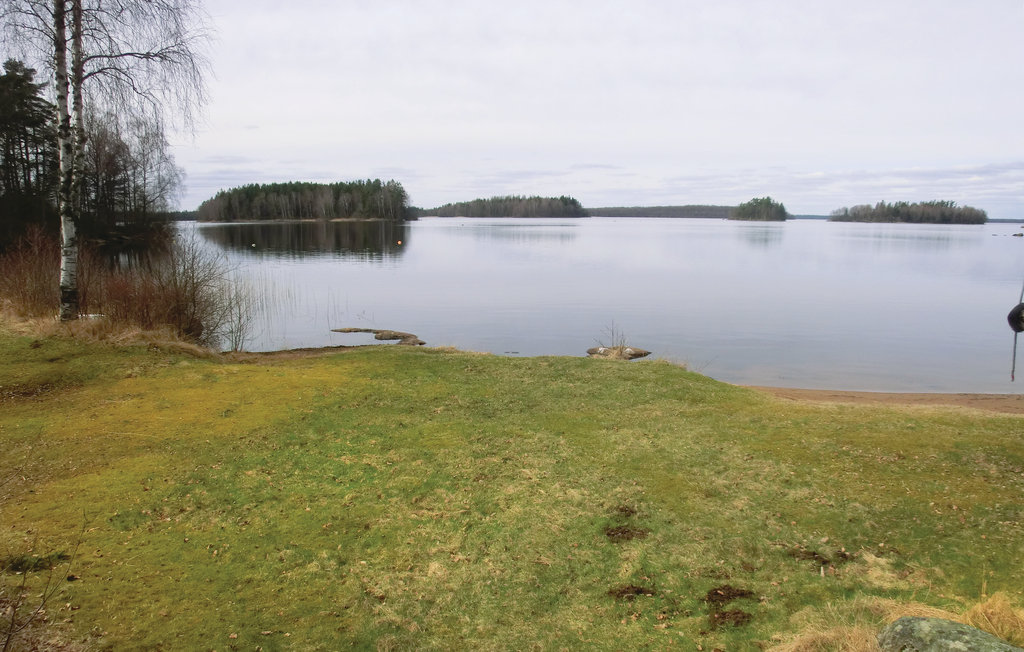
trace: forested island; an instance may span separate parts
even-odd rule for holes
[[[915,203],[901,202],[892,203],[879,202],[874,206],[865,204],[834,210],[829,218],[830,221],[854,222],[888,222],[911,223],[952,224],[984,224],[987,220],[987,213],[983,210],[965,206],[958,206],[956,202],[938,200]]]
[[[401,221],[411,217],[408,205],[408,196],[401,184],[393,180],[383,182],[379,179],[328,184],[303,182],[252,184],[218,192],[216,196],[203,202],[198,208],[197,220],[207,222],[227,222],[302,219],[326,220],[339,219],[370,219]]]
[[[734,207],[726,206],[702,205],[682,205],[680,206],[658,206],[612,207],[590,208],[586,209],[589,214],[594,217],[646,217],[669,218],[700,218],[727,219]]]
[[[417,216],[458,217],[581,217],[590,216],[577,199],[568,196],[548,197],[533,196],[529,197],[512,195],[510,196],[498,196],[487,199],[477,199],[467,202],[449,203],[433,209],[414,209],[413,214]]]
[[[783,204],[775,201],[771,197],[755,198],[734,208],[728,218],[734,220],[757,221],[786,221],[789,215]]]

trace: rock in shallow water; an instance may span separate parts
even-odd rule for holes
[[[982,630],[952,621],[936,618],[904,617],[889,625],[880,632],[877,639],[882,652],[1024,652],[1023,648],[1016,647]]]
[[[376,340],[382,341],[389,340],[397,340],[399,344],[408,345],[424,345],[425,343],[414,334],[384,329],[354,328],[341,328],[339,329],[332,329],[332,332],[347,333],[370,333],[374,334]]]
[[[628,346],[620,346],[608,347],[600,346],[594,348],[588,349],[587,353],[591,357],[595,357],[625,360],[630,360],[644,357],[650,355],[650,351]]]

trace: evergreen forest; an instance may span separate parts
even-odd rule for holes
[[[295,182],[264,184],[251,184],[220,192],[199,206],[197,220],[208,222],[227,222],[302,219],[321,220],[344,219],[375,219],[398,221],[409,219],[408,196],[401,184],[393,180],[385,182],[374,180],[330,183]]]
[[[761,198],[755,198],[734,208],[730,214],[729,219],[735,220],[758,221],[785,221],[789,216],[783,204],[775,201],[770,196]]]
[[[594,217],[647,217],[670,218],[700,218],[723,219],[728,218],[733,208],[728,206],[702,205],[681,205],[679,206],[648,206],[587,208],[588,213]]]
[[[174,164],[161,124],[138,116],[116,116],[112,113],[94,111],[86,113],[84,141],[77,192],[81,209],[78,225],[80,233],[88,239],[101,241],[143,231],[166,220],[166,211],[177,201],[184,173]],[[57,198],[59,185],[55,108],[45,97],[46,84],[36,81],[36,71],[18,60],[5,61],[0,79],[0,251],[11,244],[33,225],[55,235],[58,227]]]
[[[916,203],[900,202],[893,203],[879,202],[874,206],[865,204],[834,210],[829,221],[860,222],[890,222],[946,224],[984,224],[987,220],[987,213],[983,210],[966,206],[959,206],[953,201],[936,200]]]
[[[487,199],[477,199],[467,202],[450,203],[436,208],[416,211],[422,216],[455,217],[588,217],[587,211],[578,200],[568,196],[552,197],[529,196],[512,196],[498,196]]]

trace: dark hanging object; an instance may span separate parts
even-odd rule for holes
[[[1024,303],[1020,303],[1010,311],[1007,317],[1011,329],[1016,333],[1024,332]]]

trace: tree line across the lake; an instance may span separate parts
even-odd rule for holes
[[[371,219],[400,220],[421,217],[649,217],[726,219],[746,221],[784,221],[792,217],[782,203],[769,197],[755,198],[735,206],[698,205],[611,207],[586,208],[575,198],[568,196],[551,197],[512,195],[449,203],[429,209],[408,206],[406,192],[397,181],[368,180],[328,184],[300,182],[248,185],[221,192],[201,205],[197,213],[198,220],[223,222],[283,219]],[[947,201],[938,200],[916,203],[901,202],[854,206],[833,211],[829,219],[833,221],[851,221],[978,224],[987,221],[985,211]]]
[[[623,207],[612,207],[590,208],[586,209],[589,214],[594,217],[643,217],[727,219],[733,207],[725,206],[703,205],[682,205],[677,206]]]
[[[489,199],[477,199],[466,202],[450,203],[431,209],[416,209],[416,216],[462,217],[588,217],[588,212],[577,199],[567,196],[551,197],[510,195],[493,197]]]
[[[987,220],[987,213],[983,210],[967,206],[959,206],[956,202],[945,200],[936,200],[913,203],[905,202],[868,204],[838,209],[830,213],[830,221],[884,222],[893,223],[974,224],[984,224]],[[784,221],[791,217],[783,204],[768,197],[754,198],[735,207],[694,205],[683,206],[627,207],[593,208],[587,209],[591,216],[620,217],[650,217],[711,218],[755,221]]]
[[[296,182],[247,185],[220,192],[200,205],[196,216],[199,221],[223,222],[299,219],[378,219],[392,221],[401,221],[409,218],[408,196],[401,184],[393,180],[383,182],[379,179],[361,181],[325,183]]]
[[[880,202],[873,206],[865,204],[834,210],[830,216],[830,221],[923,223],[940,224],[984,224],[987,220],[986,211],[967,206],[958,206],[956,202],[939,200],[915,203],[901,202],[890,203]]]

